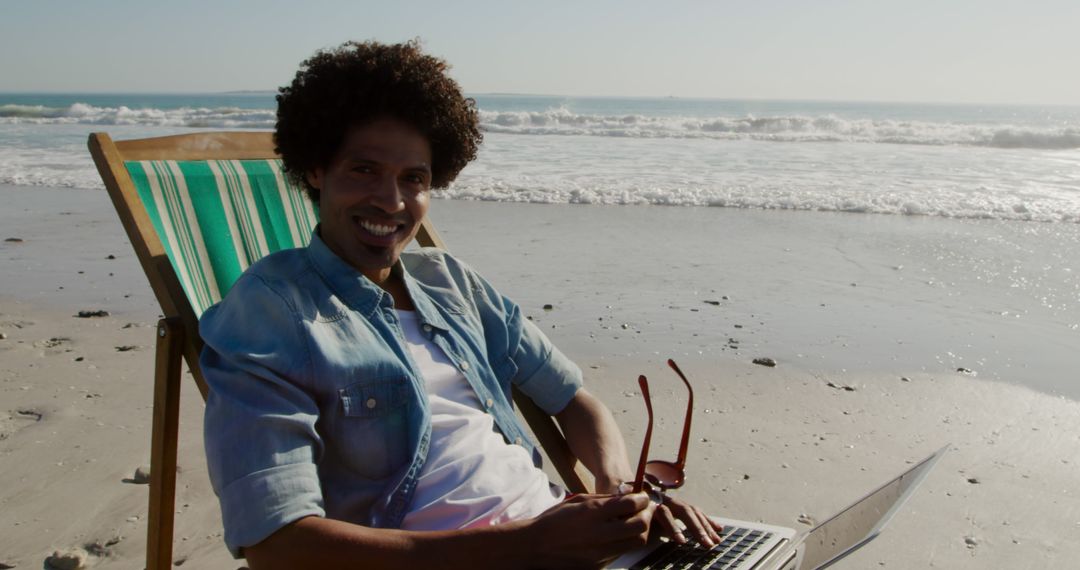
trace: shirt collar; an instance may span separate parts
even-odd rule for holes
[[[319,226],[312,231],[312,236],[306,251],[316,270],[335,293],[347,304],[354,309],[366,315],[371,315],[381,304],[392,305],[392,296],[342,259],[328,247],[319,235]],[[400,258],[391,271],[401,276],[414,306],[420,325],[427,325],[444,330],[450,329],[441,313],[436,307],[436,303],[425,291],[423,285],[410,275]]]

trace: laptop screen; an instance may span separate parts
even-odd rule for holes
[[[801,568],[806,569],[822,568],[875,537],[910,494],[948,447],[942,449],[917,464],[898,477],[892,480],[813,529],[805,538],[803,543],[804,553]]]

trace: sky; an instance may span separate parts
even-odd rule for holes
[[[578,95],[877,101],[1080,104],[1080,2],[1073,0],[747,0],[680,1],[595,0],[530,2],[465,0],[413,1],[308,0],[303,2],[239,0],[158,2],[154,0],[5,0],[0,25],[0,92],[207,92],[274,89],[290,80],[299,62],[318,50],[355,38],[395,42],[420,36],[428,51],[451,62],[454,76],[467,92]]]

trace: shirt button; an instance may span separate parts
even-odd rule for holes
[[[470,367],[468,362],[463,360],[460,364],[460,366],[461,370],[465,371],[469,370]]]
[[[430,332],[432,329],[431,325],[427,324],[422,325],[422,329],[426,332]]]
[[[516,439],[515,437],[514,443],[517,445],[521,445],[522,443],[522,439],[521,437],[517,437]]]
[[[493,406],[493,399],[489,398],[488,398],[485,403],[486,407],[489,408]]]
[[[377,406],[377,402],[375,398],[369,398],[366,402],[366,407],[369,409],[373,409]]]

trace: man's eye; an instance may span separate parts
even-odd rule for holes
[[[373,172],[373,169],[369,166],[363,165],[353,167],[353,172],[364,174],[368,174]]]

